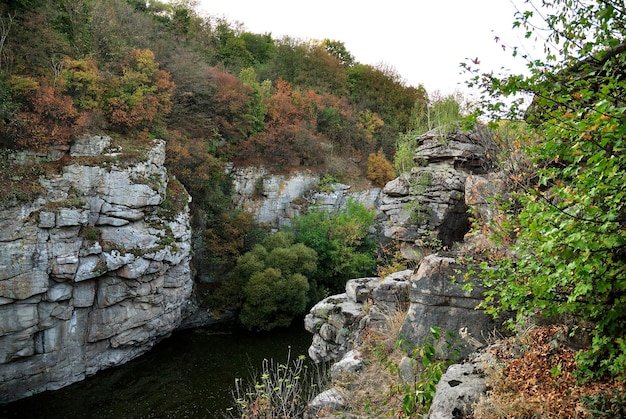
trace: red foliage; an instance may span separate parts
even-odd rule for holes
[[[299,90],[293,90],[291,84],[283,80],[278,80],[274,93],[267,102],[266,130],[253,136],[238,146],[236,159],[243,164],[249,163],[264,164],[279,169],[302,165],[311,166],[322,164],[324,160],[320,138],[317,134],[317,113],[321,103],[321,97],[310,90],[303,95]]]
[[[43,80],[39,89],[26,93],[24,99],[24,107],[18,114],[17,123],[12,125],[10,129],[15,142],[20,147],[42,151],[46,151],[52,146],[66,146],[70,144],[74,136],[79,133],[84,124],[84,115],[77,111],[70,97],[62,94]]]
[[[235,144],[245,138],[251,128],[251,122],[249,118],[251,103],[252,88],[243,84],[239,79],[229,74],[213,68],[210,77],[212,88],[212,97],[208,104],[208,109],[215,124],[215,128],[228,143]]]

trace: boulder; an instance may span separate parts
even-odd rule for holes
[[[477,309],[478,304],[483,300],[484,289],[476,278],[465,279],[466,267],[457,263],[455,258],[434,254],[426,257],[422,260],[417,270],[411,277],[410,292],[410,305],[400,332],[407,341],[419,346],[432,335],[431,327],[438,327],[445,333],[452,332],[456,337],[455,347],[459,352],[459,356],[464,357],[486,344],[485,338],[501,324],[496,321],[482,310]],[[464,288],[468,281],[472,286],[471,291]],[[441,348],[446,347],[442,336]]]
[[[437,385],[435,396],[431,405],[428,416],[429,419],[449,419],[471,417],[473,413],[473,406],[482,396],[486,394],[487,388],[485,373],[486,366],[493,362],[493,356],[486,352],[482,352],[480,355],[462,364],[454,364],[448,367]]]
[[[330,413],[343,410],[347,407],[347,401],[339,389],[335,387],[333,387],[317,395],[309,404],[309,413],[310,417],[318,417],[319,412],[323,411],[326,413]]]

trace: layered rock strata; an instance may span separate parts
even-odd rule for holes
[[[187,205],[189,196],[181,185],[170,179],[164,166],[165,142],[156,140],[140,161],[119,166],[115,164],[117,153],[109,153],[99,166],[80,164],[80,156],[94,156],[111,148],[108,137],[84,137],[72,149],[72,164],[63,167],[61,175],[40,179],[47,192],[34,202],[0,210],[0,404],[47,390],[53,390],[83,379],[102,369],[121,364],[145,352],[161,339],[169,335],[180,323],[192,289],[190,269],[190,230]]]
[[[313,340],[308,352],[311,359],[316,362],[335,361],[340,359],[351,350],[360,337],[360,332],[367,327],[386,327],[386,316],[405,308],[408,300],[409,279],[412,273],[411,269],[395,273],[384,278],[362,278],[350,280],[346,285],[346,293],[330,296],[316,304],[305,317],[305,329],[313,334]]]

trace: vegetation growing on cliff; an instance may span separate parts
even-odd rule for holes
[[[313,303],[330,294],[340,293],[344,291],[346,283],[349,279],[368,276],[373,273],[375,265],[375,245],[370,236],[370,230],[374,225],[376,213],[362,204],[349,199],[344,208],[332,214],[320,208],[313,208],[301,215],[294,218],[290,229],[295,235],[295,240],[315,250],[318,256],[318,266],[311,278],[313,286],[311,294]]]
[[[82,133],[106,133],[123,142],[122,156],[110,158],[113,165],[133,148],[132,142],[142,143],[151,138],[167,139],[168,167],[194,197],[190,204],[194,230],[195,268],[201,278],[215,278],[231,269],[239,257],[263,237],[248,214],[233,209],[225,161],[233,161],[240,165],[261,164],[277,172],[297,167],[328,175],[344,182],[365,178],[369,168],[372,181],[382,183],[391,176],[387,161],[392,161],[398,134],[405,131],[428,110],[429,97],[423,87],[408,86],[392,67],[359,64],[339,40],[316,41],[249,33],[241,24],[199,14],[191,1],[170,2],[127,0],[30,0],[5,2],[0,5],[1,34],[0,57],[0,145],[3,149],[35,151],[46,158],[64,153],[75,137]],[[8,205],[34,198],[38,194],[36,175],[44,170],[36,164],[15,170],[16,175],[0,180],[8,191],[3,198]],[[18,182],[27,175],[31,182]],[[374,157],[368,168],[368,155]]]

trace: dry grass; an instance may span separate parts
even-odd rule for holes
[[[319,417],[395,418],[402,412],[403,392],[403,384],[397,368],[404,354],[396,344],[406,312],[401,311],[386,315],[386,328],[366,329],[359,344],[356,348],[361,354],[365,361],[365,369],[354,375],[345,375],[334,381],[334,385],[340,388],[349,402],[349,409],[344,412],[337,412],[327,415],[322,413]]]

